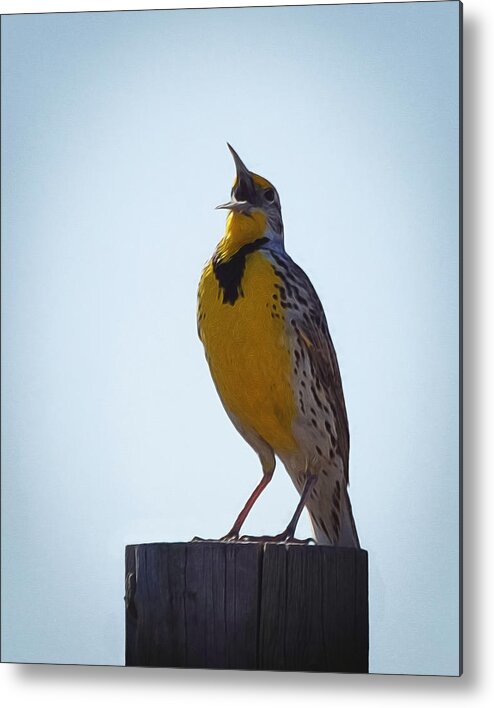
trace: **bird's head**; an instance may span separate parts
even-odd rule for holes
[[[268,180],[248,170],[234,149],[227,143],[234,160],[236,169],[236,176],[231,192],[231,200],[218,206],[217,209],[226,209],[230,212],[227,218],[227,235],[240,246],[261,238],[266,238],[274,242],[283,243],[283,224],[279,197],[276,189]]]

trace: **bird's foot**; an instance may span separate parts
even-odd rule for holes
[[[196,536],[192,538],[190,542],[193,543],[208,543],[217,542],[217,539],[209,539]]]
[[[238,533],[230,532],[229,533],[219,539],[220,542],[227,543],[235,543],[239,541],[239,537]]]
[[[281,545],[308,545],[317,543],[313,538],[301,539],[295,538],[289,531],[285,531],[279,534],[271,536],[270,535],[256,536],[244,535],[237,540],[241,543],[258,543],[262,544],[271,543]]]
[[[200,542],[205,543],[234,543],[239,541],[238,533],[233,533],[231,532],[218,539],[207,539],[200,537],[196,536],[190,541],[194,543]]]
[[[299,539],[293,536],[294,535],[287,530],[277,535],[264,535],[260,536],[244,535],[240,537],[238,533],[230,532],[224,536],[217,539],[207,539],[196,536],[190,542],[197,543],[255,543],[262,544],[271,543],[281,545],[304,545],[316,544],[316,540],[310,537],[305,539]]]

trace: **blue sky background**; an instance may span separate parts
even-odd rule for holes
[[[324,304],[340,362],[351,428],[351,495],[361,540],[370,553],[371,671],[391,673],[455,674],[458,667],[458,2],[2,17],[2,657],[9,662],[124,663],[123,557],[125,544],[220,535],[226,531],[261,474],[257,458],[232,427],[218,401],[196,333],[195,306],[199,274],[222,232],[225,214],[213,209],[228,196],[235,170],[225,144],[230,141],[250,168],[274,181],[282,200],[287,250],[310,276]],[[286,525],[298,498],[282,465],[247,521],[246,533],[278,532]],[[304,514],[299,533],[311,530]]]

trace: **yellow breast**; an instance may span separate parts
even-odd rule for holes
[[[277,284],[282,284],[267,257],[260,250],[247,254],[238,297],[232,302],[225,302],[224,294],[214,270],[212,261],[205,267],[199,287],[198,318],[199,335],[203,343],[213,379],[225,408],[239,418],[243,425],[254,430],[277,451],[292,451],[297,447],[292,433],[292,422],[296,411],[291,382],[291,359],[283,321],[283,311],[279,304]]]

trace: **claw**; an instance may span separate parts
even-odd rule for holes
[[[238,534],[229,533],[222,537],[218,539],[208,539],[196,536],[190,541],[193,543],[231,543],[238,542]]]
[[[239,537],[238,533],[229,533],[219,539],[220,542],[229,543],[234,543],[239,541]]]

